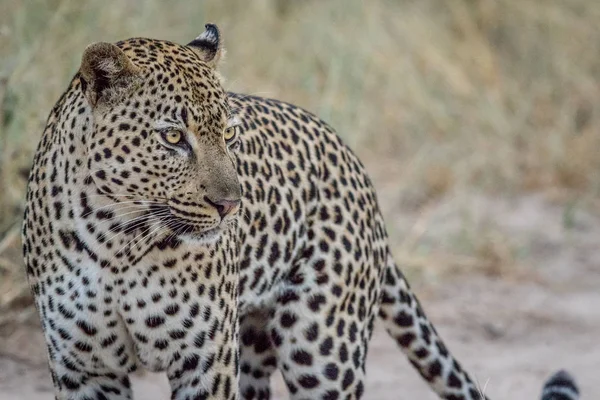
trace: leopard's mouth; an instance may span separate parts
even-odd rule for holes
[[[181,235],[190,235],[195,236],[204,234],[217,233],[223,230],[220,222],[216,226],[205,228],[207,227],[201,227],[177,217],[173,218],[176,220],[177,224],[176,228],[170,229]]]
[[[196,221],[184,218],[179,213],[175,213],[171,206],[166,205],[153,205],[150,211],[156,215],[166,215],[163,219],[162,224],[168,228],[169,232],[168,234],[173,236],[192,240],[196,242],[211,242],[217,239],[228,224],[224,221],[215,220],[213,224],[207,224],[206,222],[201,224]]]

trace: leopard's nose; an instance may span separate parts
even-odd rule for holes
[[[236,209],[240,205],[241,201],[239,199],[227,200],[229,199],[212,200],[205,196],[205,201],[216,209],[222,219]]]

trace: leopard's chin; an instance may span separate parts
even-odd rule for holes
[[[222,224],[217,225],[217,226],[207,230],[201,230],[197,228],[184,230],[177,235],[183,242],[190,244],[207,244],[214,243],[221,237],[223,230]]]

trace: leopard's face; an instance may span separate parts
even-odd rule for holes
[[[103,97],[95,99],[90,91],[98,87],[91,87],[86,74],[82,72],[82,87],[88,91],[88,98],[97,101],[92,108],[92,131],[87,142],[87,164],[91,177],[99,192],[115,202],[137,204],[136,212],[131,212],[131,218],[139,217],[139,213],[150,213],[165,231],[183,237],[206,241],[216,238],[221,230],[233,219],[241,198],[240,186],[231,153],[237,144],[237,122],[232,116],[228,106],[226,94],[214,69],[204,61],[195,49],[166,42],[148,43],[147,38],[118,43],[117,55],[127,58],[115,61],[131,69],[131,74],[103,91]]]

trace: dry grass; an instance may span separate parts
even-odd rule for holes
[[[405,0],[327,0],[274,0],[195,2],[123,0],[13,0],[0,2],[0,237],[12,242],[0,254],[0,280],[14,284],[23,281],[19,252],[11,235],[18,226],[22,210],[27,171],[47,113],[76,70],[83,48],[92,41],[112,41],[133,36],[157,37],[185,43],[201,32],[206,21],[220,24],[229,50],[224,70],[229,89],[283,99],[304,106],[330,122],[366,162],[381,186],[392,181],[403,201],[420,206],[455,191],[479,190],[491,193],[515,193],[552,188],[586,199],[600,194],[600,28],[600,3],[596,0]],[[495,238],[488,245],[472,246],[469,260],[491,259],[492,271],[511,253]]]

